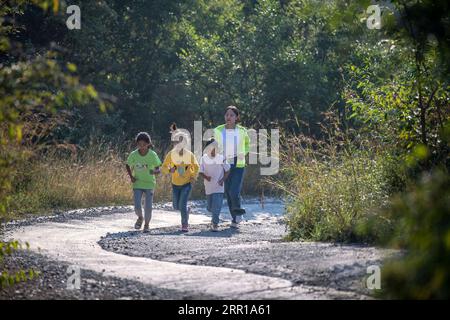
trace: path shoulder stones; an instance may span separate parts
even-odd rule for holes
[[[365,287],[366,270],[369,265],[380,265],[383,256],[391,253],[387,250],[381,250],[371,247],[351,245],[338,245],[322,243],[283,242],[283,238],[286,233],[285,226],[278,219],[267,219],[262,222],[254,223],[249,222],[242,224],[240,230],[231,229],[227,225],[219,232],[211,232],[207,225],[194,225],[187,234],[180,233],[176,227],[170,227],[155,229],[147,234],[133,231],[113,234],[101,239],[99,243],[104,249],[121,254],[183,264],[232,268],[245,271],[245,272],[289,280],[296,286],[301,285],[307,287],[310,292],[320,292],[324,298],[368,298],[370,293]]]

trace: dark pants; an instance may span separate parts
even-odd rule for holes
[[[187,210],[187,204],[190,193],[192,189],[192,187],[191,183],[188,183],[182,186],[172,185],[173,203],[173,208],[176,210],[180,210],[181,214],[181,219],[182,225],[188,225],[189,214]]]
[[[232,221],[236,223],[236,214],[234,214],[234,209],[241,209],[241,197],[240,195],[243,183],[244,174],[245,168],[236,168],[236,159],[231,166],[230,172],[228,177],[225,181],[225,193],[230,213],[232,217]]]

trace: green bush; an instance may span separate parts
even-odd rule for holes
[[[440,169],[431,174],[426,174],[419,185],[415,187],[409,192],[395,198],[387,213],[387,217],[398,221],[392,239],[392,245],[406,249],[403,259],[387,262],[382,271],[382,287],[384,297],[398,299],[450,299],[450,177],[447,170]]]
[[[404,177],[401,170],[396,167],[396,161],[387,152],[369,147],[357,146],[351,143],[340,141],[318,142],[302,137],[297,137],[288,143],[290,151],[283,155],[283,165],[281,177],[275,183],[288,194],[286,209],[287,213],[287,223],[289,231],[288,240],[334,241],[343,242],[366,241],[374,241],[390,227],[389,223],[378,224],[379,229],[370,229],[364,228],[372,216],[378,216],[380,208],[387,206],[389,197],[393,189],[399,188],[404,182]],[[391,176],[392,180],[387,179],[386,176]],[[395,180],[395,186],[390,184]]]

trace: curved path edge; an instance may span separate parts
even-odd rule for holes
[[[126,256],[103,250],[98,243],[101,238],[109,233],[115,233],[129,230],[134,223],[135,217],[133,212],[128,211],[79,220],[70,220],[63,222],[47,222],[23,226],[7,232],[7,238],[29,243],[31,250],[44,254],[50,258],[71,264],[81,268],[103,273],[106,276],[113,276],[137,281],[162,288],[211,295],[221,299],[326,299],[338,296],[342,298],[351,298],[353,294],[340,291],[338,293],[329,288],[312,287],[301,285],[294,286],[291,281],[279,278],[249,273],[240,270],[227,268],[181,264],[154,260],[146,258]],[[175,212],[162,210],[154,210],[151,224],[151,228],[158,228],[179,225],[179,214]],[[204,215],[192,214],[190,218],[190,224],[202,224],[210,222],[210,218]]]

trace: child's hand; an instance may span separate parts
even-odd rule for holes
[[[208,182],[211,181],[211,177],[206,175],[204,175],[204,179],[208,181]]]
[[[133,176],[130,176],[130,179],[132,183],[134,183],[138,180]]]

